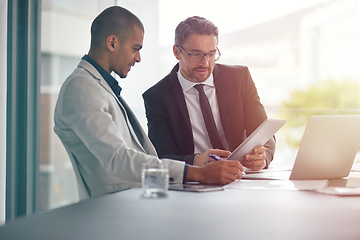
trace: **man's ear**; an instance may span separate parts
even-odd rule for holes
[[[173,45],[173,50],[174,56],[175,56],[177,60],[179,60],[180,54],[180,50],[178,46],[177,45]]]
[[[117,40],[116,36],[112,35],[109,35],[107,39],[107,42],[106,42],[108,50],[111,52],[113,52],[115,48],[117,45]]]

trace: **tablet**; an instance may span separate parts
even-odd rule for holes
[[[202,192],[219,191],[223,190],[225,189],[221,186],[208,185],[196,184],[170,184],[169,186],[169,190],[183,191],[194,192]]]
[[[280,119],[266,119],[257,129],[238,146],[226,159],[233,160],[243,161],[245,155],[249,153],[256,147],[264,145],[286,122],[286,120]]]

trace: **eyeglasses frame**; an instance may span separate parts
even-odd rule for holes
[[[217,58],[215,59],[213,60],[215,61],[210,61],[208,55],[210,53],[206,53],[206,54],[201,52],[199,53],[203,54],[203,57],[198,61],[191,61],[191,55],[195,54],[196,53],[191,53],[187,52],[184,48],[179,45],[176,45],[179,49],[183,51],[188,55],[191,62],[201,62],[204,58],[205,57],[206,57],[208,62],[215,62],[219,60],[221,55],[221,54],[220,50],[216,47],[216,51],[218,51],[214,54],[218,53],[219,54]]]

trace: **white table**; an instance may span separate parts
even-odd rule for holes
[[[198,239],[296,239],[306,240],[313,239],[319,240],[328,239],[360,239],[360,197],[340,197],[320,194],[308,191],[239,189],[227,189],[223,191],[203,193],[195,193],[170,191],[167,199],[145,199],[141,198],[142,189],[132,189],[85,201],[61,208],[11,222],[0,228],[0,239],[97,239],[179,239],[183,240]]]

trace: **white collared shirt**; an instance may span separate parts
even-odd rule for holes
[[[184,94],[186,104],[191,122],[194,141],[194,153],[201,153],[209,149],[213,148],[210,141],[205,124],[202,114],[199,101],[199,93],[194,87],[197,83],[192,82],[184,78],[179,70],[177,73],[178,78]],[[204,91],[208,98],[210,103],[216,126],[218,130],[220,138],[225,148],[229,150],[229,146],[227,142],[221,122],[217,98],[215,88],[213,81],[213,75],[211,74],[207,80],[203,82],[204,86]]]

